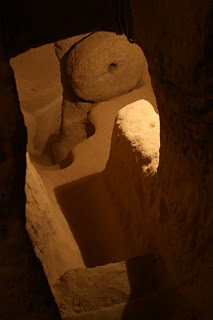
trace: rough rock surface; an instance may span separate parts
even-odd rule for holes
[[[54,282],[66,271],[72,268],[85,267],[78,247],[72,236],[69,228],[63,215],[58,215],[56,208],[52,207],[42,180],[30,160],[29,155],[27,155],[27,170],[25,190],[27,199],[26,208],[26,228],[32,242],[36,255],[42,263],[45,272],[50,285],[52,287]]]
[[[54,47],[55,47],[55,51],[58,58],[60,60],[66,55],[71,48],[79,42],[83,40],[85,38],[91,34],[92,33],[86,33],[88,34],[83,34],[75,36],[68,38],[55,42]]]
[[[75,146],[86,139],[87,139],[89,133],[87,131],[87,125],[89,122],[88,115],[91,108],[91,104],[79,101],[74,101],[72,102],[66,99],[66,93],[67,91],[64,87],[64,96],[62,110],[62,115],[60,128],[59,132],[52,141],[52,145],[53,163],[60,164],[60,168],[64,168],[68,166],[73,162],[73,158],[72,154]]]
[[[71,270],[65,273],[54,285],[54,293],[56,300],[59,305],[61,314],[63,319],[69,316],[74,316],[78,314],[96,310],[103,308],[110,307],[115,304],[118,304],[127,301],[131,291],[128,279],[125,262],[115,264],[111,264],[104,266],[93,268],[88,268]]]
[[[172,2],[168,0],[159,1],[149,1],[131,0],[132,12],[134,23],[134,40],[142,46],[148,62],[152,83],[158,106],[161,126],[161,145],[156,187],[153,193],[153,205],[152,210],[158,224],[156,244],[165,260],[171,278],[185,296],[186,300],[193,308],[197,318],[208,320],[213,318],[213,274],[212,270],[213,260],[213,248],[212,244],[213,228],[213,203],[212,199],[213,189],[213,150],[212,143],[213,139],[212,122],[212,39],[213,30],[212,25],[212,1],[180,1]]]
[[[174,308],[176,301],[175,293],[171,288],[163,293],[163,283],[164,273],[162,263],[158,258],[152,255],[147,255],[142,257],[138,257],[121,262],[92,268],[74,270],[70,270],[64,274],[55,284],[54,289],[54,295],[61,311],[61,315],[63,320],[74,319],[114,319],[118,320],[125,319],[139,319],[131,317],[136,315],[140,309],[138,305],[143,305],[142,311],[139,315],[147,316],[147,319],[154,319],[161,309],[163,319],[175,319],[174,316],[179,308],[182,311],[180,299],[178,308]],[[168,299],[171,301],[167,306]],[[170,313],[173,317],[168,317]],[[140,274],[143,269],[143,275]],[[136,308],[135,312],[132,311]]]
[[[0,133],[1,137],[0,142],[0,320],[21,319],[26,320],[30,319],[35,320],[53,319],[58,320],[59,316],[56,306],[40,263],[34,254],[33,249],[25,229],[25,195],[24,191],[26,162],[25,158],[26,148],[26,130],[20,109],[14,76],[13,72],[5,53],[4,46],[2,45],[1,30],[0,31],[0,102],[1,106],[0,111]]]
[[[137,86],[143,76],[143,71],[146,63],[141,49],[135,44],[130,44],[125,36],[119,36],[114,33],[106,32],[96,32],[91,35],[75,46],[69,53],[67,59],[67,70],[70,81],[70,84],[78,97],[86,101],[100,101],[107,100],[115,96],[121,95],[129,91]]]
[[[112,136],[110,155],[105,170],[105,176],[109,191],[119,209],[119,220],[125,235],[125,240],[130,251],[135,255],[143,254],[144,250],[148,250],[153,235],[154,227],[150,209],[151,207],[151,193],[153,189],[159,160],[160,132],[159,116],[154,110],[151,104],[145,100],[139,100],[128,105],[119,111],[115,124]]]

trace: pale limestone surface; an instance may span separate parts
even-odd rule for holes
[[[128,278],[125,261],[120,263],[110,264],[94,268],[77,269],[71,270],[63,274],[61,278],[54,284],[54,295],[58,304],[59,304],[62,318],[71,317],[93,311],[97,311],[100,309],[110,307],[117,304],[126,303],[131,292],[131,290]]]
[[[160,128],[159,117],[157,113],[153,110],[153,106],[146,100],[139,100],[128,105],[119,111],[116,121],[116,125],[118,126],[122,133],[120,133],[130,141],[134,151],[140,152],[142,158],[145,163],[142,169],[145,173],[155,174],[156,172],[159,160],[160,134]]]
[[[57,208],[51,205],[48,195],[42,180],[31,162],[28,153],[27,155],[27,170],[25,190],[27,199],[26,208],[26,228],[32,242],[36,254],[42,264],[50,286],[52,287],[54,282],[66,271],[72,268],[85,267],[78,247],[64,218],[64,216],[58,213]]]
[[[144,254],[149,248],[153,240],[154,230],[153,218],[151,212],[151,194],[154,187],[159,158],[160,138],[160,130],[159,117],[149,102],[142,99],[132,103],[120,110],[116,119],[113,131],[112,137],[110,154],[104,174],[108,188],[113,200],[117,205],[120,224],[125,236],[125,243],[128,243],[127,247],[130,253],[137,255]]]
[[[182,311],[183,305],[179,299],[178,308],[173,309],[176,304],[176,294],[174,288],[164,288],[165,272],[161,259],[153,255],[145,255],[142,257],[138,257],[117,263],[109,264],[93,268],[68,270],[54,285],[54,295],[61,311],[62,320],[87,319],[114,319],[118,320],[125,319],[137,319],[136,314],[142,316],[146,319],[155,319],[160,310],[162,318],[169,319],[181,319],[181,317],[174,318],[174,315]]]

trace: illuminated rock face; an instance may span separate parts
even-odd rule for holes
[[[55,281],[68,269],[78,266],[79,268],[84,266],[79,250],[76,244],[73,240],[69,229],[63,215],[59,216],[52,213],[55,211],[49,199],[47,191],[41,178],[37,172],[30,159],[29,154],[27,154],[27,169],[25,190],[27,198],[26,207],[26,228],[33,245],[36,255],[42,263],[43,268],[49,283],[50,287],[52,287]]]
[[[135,44],[130,43],[124,35],[118,37],[115,33],[105,32],[96,32],[77,44],[69,53],[67,59],[67,70],[70,83],[76,95],[83,100],[96,102],[110,99],[110,98],[124,94],[133,89],[138,85],[141,80],[145,63],[145,59],[141,50],[140,47]]]
[[[114,127],[112,137],[110,154],[104,174],[109,191],[113,199],[118,206],[118,211],[119,219],[125,238],[126,247],[129,251],[129,256],[135,256],[144,254],[152,241],[155,228],[155,219],[152,215],[151,209],[152,195],[153,190],[156,179],[157,169],[159,160],[160,132],[159,116],[148,101],[142,99],[132,103],[120,110],[117,116]]]

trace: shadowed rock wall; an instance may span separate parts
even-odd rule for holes
[[[63,0],[60,2],[47,0],[47,1],[38,0],[34,2],[30,2],[27,0],[21,0],[19,1],[13,0],[5,1],[1,4],[1,18],[4,23],[4,29],[7,36],[7,45],[10,57],[18,54],[33,47],[52,42],[75,35],[98,30],[113,30],[113,22],[112,1],[100,0],[94,0],[86,1],[82,0],[78,1]]]
[[[158,223],[158,247],[165,260],[174,282],[180,286],[180,290],[202,319],[211,319],[213,295],[212,287],[213,281],[212,265],[213,265],[212,246],[213,222],[212,218],[213,208],[212,196],[213,192],[213,153],[212,140],[213,136],[212,123],[213,119],[212,98],[212,56],[209,51],[212,46],[212,6],[211,1],[180,1],[171,3],[171,1],[148,1],[132,0],[132,10],[134,25],[134,38],[142,47],[146,56],[159,110],[161,133],[160,159],[152,209]]]
[[[25,195],[24,191],[26,162],[25,158],[26,146],[26,130],[20,109],[13,72],[6,57],[2,43],[2,37],[0,37],[0,104],[1,108],[0,125],[0,227],[0,281],[1,285],[0,292],[0,317],[2,320],[11,319],[45,319],[49,318],[54,319],[59,319],[59,315],[42,269],[41,265],[35,257],[33,249],[25,229]]]

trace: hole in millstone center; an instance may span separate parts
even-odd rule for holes
[[[116,63],[111,63],[108,67],[108,72],[111,73],[112,73],[117,70],[118,67]]]

